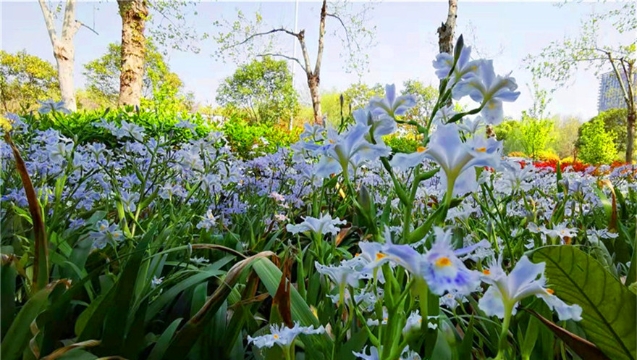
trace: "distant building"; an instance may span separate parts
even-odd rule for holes
[[[613,71],[601,75],[598,102],[598,112],[602,112],[607,110],[619,108],[626,108],[626,104],[624,100],[622,91],[619,83]],[[637,72],[634,72],[633,77],[633,81],[637,84]],[[623,77],[623,81],[626,86],[628,85],[624,74]],[[635,94],[635,98],[637,101],[637,94]]]

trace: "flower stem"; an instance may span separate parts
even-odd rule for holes
[[[504,317],[502,326],[502,330],[500,335],[498,353],[495,360],[501,360],[505,359],[505,352],[508,345],[508,331],[510,324],[511,318],[512,316],[513,304],[509,304],[505,301],[504,308]]]

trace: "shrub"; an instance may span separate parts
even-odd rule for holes
[[[515,157],[528,158],[528,156],[523,152],[517,151],[513,151],[508,154],[509,157]]]
[[[391,147],[394,152],[399,153],[411,153],[417,150],[417,148],[421,145],[419,141],[414,138],[409,137],[397,136],[389,136],[384,139],[386,144]]]
[[[543,161],[559,161],[560,159],[559,155],[558,155],[552,151],[547,150],[543,150],[538,152],[537,156],[538,160]]]
[[[115,136],[108,130],[102,127],[95,126],[105,120],[120,125],[124,121],[143,127],[146,133],[152,137],[163,135],[168,136],[172,144],[178,144],[194,137],[202,137],[214,130],[214,126],[207,124],[201,115],[195,114],[170,115],[153,110],[145,109],[136,110],[132,107],[118,109],[94,110],[79,111],[66,115],[59,113],[52,113],[44,114],[34,113],[24,116],[24,120],[34,129],[40,130],[55,129],[65,136],[76,140],[80,145],[92,142],[99,142],[109,146],[114,146],[117,142]],[[195,125],[193,134],[191,129],[176,126],[181,120],[186,120]]]
[[[579,155],[583,161],[593,164],[607,164],[614,160],[617,153],[615,143],[616,133],[606,131],[604,123],[600,118],[589,121],[581,126],[578,142]]]
[[[250,159],[265,153],[275,153],[279,147],[288,147],[293,143],[299,140],[299,135],[303,129],[295,128],[291,131],[287,130],[284,126],[263,124],[250,124],[245,120],[238,118],[230,118],[221,128],[231,149],[236,155],[246,159]]]

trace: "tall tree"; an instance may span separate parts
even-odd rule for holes
[[[299,111],[298,96],[293,87],[291,75],[287,63],[283,60],[274,60],[269,57],[265,57],[261,60],[255,60],[238,68],[232,76],[225,79],[218,89],[216,99],[219,104],[228,108],[244,112],[252,122],[262,122],[276,125],[281,119],[288,119]]]
[[[616,133],[606,131],[604,124],[601,118],[595,118],[583,124],[580,128],[579,135],[577,142],[578,154],[582,161],[593,164],[607,164],[614,160],[617,153],[615,145]]]
[[[53,49],[53,54],[56,60],[58,73],[58,78],[62,100],[65,104],[66,108],[73,111],[77,109],[76,105],[74,81],[74,65],[75,49],[73,40],[76,33],[83,24],[79,21],[75,19],[75,14],[76,0],[67,0],[64,10],[64,16],[60,35],[58,35],[55,24],[54,13],[45,0],[39,0],[39,2]]]
[[[38,104],[36,100],[59,99],[60,95],[56,69],[52,64],[36,56],[28,54],[24,50],[13,54],[0,50],[0,103],[4,112],[20,112],[23,108],[27,110]]]
[[[441,24],[437,31],[439,38],[439,52],[444,53],[453,54],[454,39],[454,35],[456,26],[457,12],[457,0],[448,0],[448,13],[447,18],[445,22]]]
[[[146,40],[144,32],[149,13],[147,0],[118,0],[119,13],[122,21],[121,50],[121,68],[120,75],[119,106],[130,105],[139,106],[141,100],[144,71],[144,64],[146,49]]]
[[[151,39],[147,39],[145,60],[143,66],[143,73],[141,93],[141,102],[150,102],[158,104],[162,101],[161,97],[170,97],[174,100],[183,103],[187,102],[188,94],[184,93],[183,83],[177,74],[172,72],[164,57]],[[122,53],[120,44],[111,43],[108,47],[107,52],[99,58],[85,64],[83,74],[86,78],[86,83],[88,94],[92,101],[103,107],[110,107],[117,106],[120,92],[121,53]]]
[[[365,15],[371,7],[370,3],[363,4],[360,12],[352,14],[350,3],[344,0],[327,3],[327,0],[323,0],[321,6],[318,18],[319,29],[317,43],[317,51],[313,67],[306,41],[306,34],[304,29],[297,32],[283,26],[267,31],[262,31],[263,20],[260,14],[256,14],[256,20],[253,24],[239,11],[238,20],[233,23],[226,22],[222,25],[219,21],[215,24],[228,27],[228,32],[222,32],[213,38],[221,45],[216,55],[224,59],[231,58],[238,62],[254,56],[273,56],[287,59],[296,62],[304,71],[310,93],[315,123],[322,124],[322,120],[320,96],[321,69],[325,45],[327,19],[333,19],[339,24],[341,32],[335,30],[334,35],[340,35],[345,45],[343,48],[349,69],[361,72],[367,63],[367,59],[362,50],[371,45],[373,38],[373,29],[365,26]],[[286,55],[281,51],[273,49],[272,40],[270,35],[284,34],[296,38],[300,46],[302,58]],[[264,46],[259,46],[255,43],[257,39],[262,39],[268,36],[270,41]],[[239,49],[247,49],[248,56]]]
[[[535,75],[549,79],[558,87],[565,86],[582,66],[588,69],[595,67],[597,74],[610,69],[616,78],[627,109],[626,124],[626,149],[625,158],[628,163],[633,160],[636,113],[635,101],[637,96],[634,78],[636,70],[635,65],[637,50],[637,39],[634,35],[637,28],[637,3],[629,0],[619,7],[602,13],[592,13],[582,23],[580,34],[576,37],[567,37],[562,41],[555,41],[543,49],[539,55],[535,56],[530,55],[525,59],[528,67]],[[620,35],[627,34],[625,43],[613,46],[600,44],[602,37],[600,33],[600,27],[604,23],[609,25]],[[604,38],[609,34],[605,30]]]

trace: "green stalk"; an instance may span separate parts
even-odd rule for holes
[[[505,352],[508,345],[507,339],[508,337],[508,331],[512,315],[513,306],[510,302],[504,301],[504,318],[502,326],[502,330],[500,335],[499,342],[498,353],[495,360],[501,360],[505,359]]]

